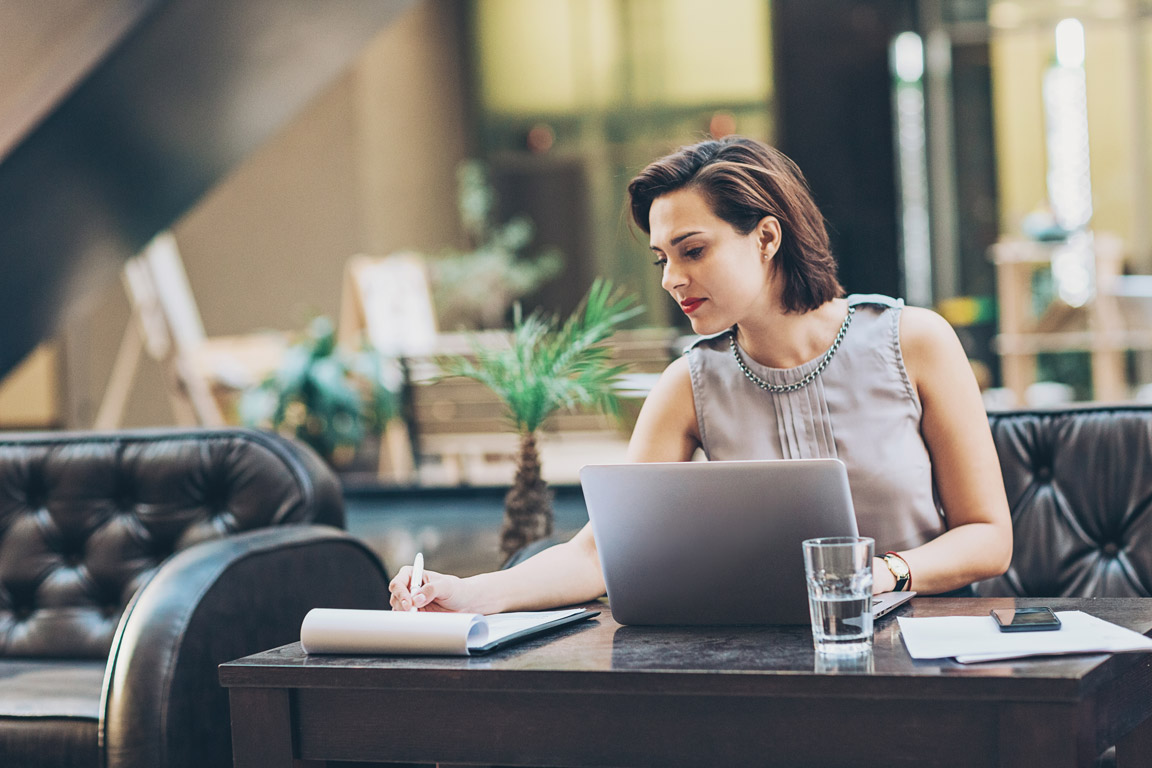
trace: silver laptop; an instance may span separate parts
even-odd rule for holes
[[[691,625],[808,624],[809,617],[801,542],[807,538],[858,535],[845,465],[838,459],[653,463],[584,466],[579,476],[598,549],[614,619],[622,624]],[[891,593],[874,597],[874,616],[879,617],[909,599],[913,593]]]

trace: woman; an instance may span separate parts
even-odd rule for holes
[[[876,538],[874,592],[912,588],[923,594],[945,593],[1005,572],[1012,553],[1012,531],[999,465],[976,382],[954,331],[939,315],[883,296],[842,296],[823,220],[799,169],[776,149],[746,138],[732,137],[686,147],[651,164],[629,184],[633,220],[647,234],[664,287],[688,316],[694,331],[705,337],[666,369],[642,407],[627,453],[630,462],[687,461],[699,446],[713,460],[837,457],[846,462],[860,533]],[[591,526],[585,526],[571,541],[548,549],[512,569],[462,579],[426,571],[423,586],[409,593],[410,568],[403,567],[391,584],[393,608],[485,612],[542,609],[592,600],[605,591]]]

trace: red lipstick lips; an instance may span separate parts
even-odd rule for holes
[[[680,302],[683,310],[687,314],[691,314],[704,303],[705,299],[699,298],[689,298]]]

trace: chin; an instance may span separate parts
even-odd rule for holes
[[[720,321],[714,319],[710,320],[689,316],[691,326],[694,333],[704,336],[708,336],[728,330],[732,324],[725,324]]]

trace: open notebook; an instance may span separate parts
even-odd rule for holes
[[[580,608],[555,611],[506,613],[490,615],[440,612],[404,612],[396,611],[316,608],[307,613],[301,628],[301,645],[308,654],[389,655],[473,655],[486,653],[542,632],[597,616],[599,612]]]

